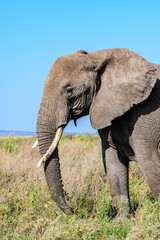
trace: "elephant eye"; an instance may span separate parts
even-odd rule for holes
[[[71,96],[73,94],[74,90],[74,88],[69,85],[67,86],[66,87],[66,91],[68,96]]]
[[[64,85],[62,93],[63,95],[65,93],[67,95],[68,99],[70,99],[74,97],[75,97],[76,93],[76,91],[74,90],[76,90],[74,86],[70,86],[72,85],[69,83],[65,85]]]
[[[67,93],[72,93],[73,92],[73,88],[72,87],[68,87],[67,89]]]

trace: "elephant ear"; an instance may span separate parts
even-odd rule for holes
[[[107,50],[103,50],[95,52],[89,53],[90,58],[92,58],[93,66],[95,72],[96,70],[98,74],[97,78],[99,82],[95,96],[94,96],[92,104],[90,108],[90,118],[91,124],[94,129],[101,129],[111,125],[111,121],[118,117],[122,115],[127,111],[135,104],[137,104],[143,101],[148,97],[151,92],[154,85],[157,79],[155,71],[155,68],[139,55],[126,49],[111,49]]]

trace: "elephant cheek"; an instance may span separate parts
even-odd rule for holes
[[[70,119],[69,120],[70,113],[69,111],[70,109],[66,99],[60,99],[60,100],[57,104],[53,112],[53,119],[55,119],[56,126],[55,124],[56,129],[58,129],[58,128],[63,126],[64,127],[66,126]]]

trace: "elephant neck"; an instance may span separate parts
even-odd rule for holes
[[[160,81],[158,78],[156,82],[156,83],[151,93],[150,97],[152,100],[156,105],[160,106]]]

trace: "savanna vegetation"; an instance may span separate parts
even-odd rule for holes
[[[66,192],[66,197],[69,203],[74,209],[76,215],[70,216],[64,215],[55,205],[47,188],[43,172],[43,167],[37,169],[37,163],[40,158],[39,149],[31,149],[36,137],[15,137],[13,136],[0,138],[0,239],[9,240],[26,240],[30,239],[49,240],[75,240],[79,239],[83,240],[106,239],[126,239],[130,240],[141,239],[160,239],[160,202],[155,200],[147,184],[142,175],[137,163],[130,163],[130,185],[129,189],[131,198],[131,214],[125,219],[121,220],[119,219],[115,220],[115,210],[112,205],[112,200],[104,174],[101,155],[101,146],[99,137],[87,134],[83,135],[64,135],[61,140],[59,146],[59,150],[64,188]],[[121,207],[123,210],[123,203]]]

